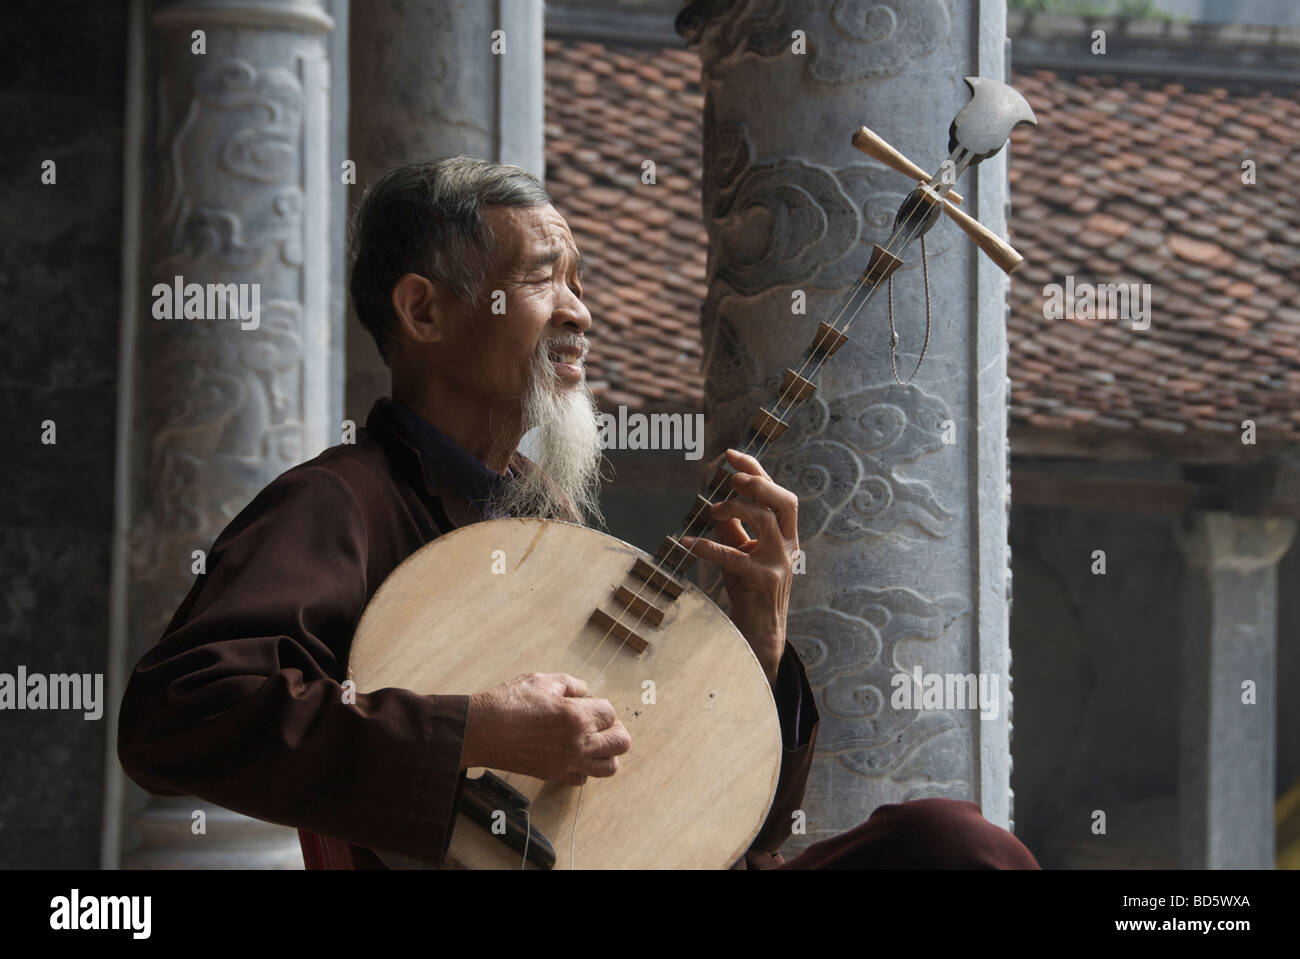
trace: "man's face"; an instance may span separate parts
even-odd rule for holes
[[[592,319],[581,300],[580,261],[576,245],[564,219],[550,205],[530,208],[490,207],[485,211],[496,239],[495,254],[487,272],[484,296],[479,304],[461,304],[449,317],[431,358],[440,380],[486,414],[486,427],[495,438],[535,430],[531,454],[536,465],[504,486],[495,506],[500,513],[519,516],[576,516],[600,523],[599,489],[601,456],[595,401],[584,379],[585,333]]]
[[[550,346],[558,391],[583,385],[586,342],[582,334],[592,325],[591,315],[581,300],[580,260],[576,244],[565,220],[551,205],[537,207],[487,207],[485,212],[496,238],[495,256],[487,271],[483,301],[467,307],[458,322],[449,323],[439,353],[444,360],[446,378],[458,389],[492,407],[494,415],[514,413],[528,383],[540,343]]]

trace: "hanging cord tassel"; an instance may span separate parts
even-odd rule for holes
[[[901,385],[908,385],[915,377],[925,357],[931,332],[931,317],[930,294],[928,283],[928,267],[924,234],[920,240],[923,276],[925,289],[926,321],[925,337],[921,353],[912,375],[905,381],[899,379],[896,362],[899,337],[894,325],[893,304],[893,277],[891,273],[888,282],[891,359],[891,367],[895,381]]]

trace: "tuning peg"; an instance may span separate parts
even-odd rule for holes
[[[996,265],[1009,275],[1022,265],[1023,257],[1010,245],[982,224],[945,200],[943,207],[944,211]]]
[[[962,197],[950,189],[943,200],[943,210],[992,260],[997,266],[1009,274],[1015,271],[1023,262],[1023,257],[1011,246],[976,220],[960,210],[954,204],[962,202]],[[853,146],[862,152],[903,174],[923,183],[929,183],[931,176],[868,127],[862,125],[852,138]],[[937,199],[938,194],[930,194]]]
[[[897,171],[920,182],[928,182],[931,178],[929,174],[898,151],[890,144],[866,126],[861,126],[853,136],[852,140],[853,146],[870,157],[874,158]],[[963,201],[963,196],[954,190],[949,190],[946,197],[959,206]]]

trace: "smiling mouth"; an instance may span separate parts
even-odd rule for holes
[[[581,350],[564,348],[559,350],[548,350],[548,356],[553,362],[575,366],[580,366],[582,357]]]

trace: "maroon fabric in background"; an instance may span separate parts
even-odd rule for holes
[[[744,865],[754,869],[830,870],[865,869],[968,869],[1035,870],[1040,868],[1034,856],[1015,836],[985,820],[974,803],[941,799],[927,799],[879,807],[866,822],[854,829],[815,844],[793,860],[784,861],[780,854],[751,849]],[[382,867],[378,861],[354,863],[348,845],[300,830],[307,869]]]
[[[861,826],[810,846],[794,860],[772,866],[787,869],[1040,869],[1035,857],[1014,835],[984,819],[975,803],[934,798],[880,806]]]

